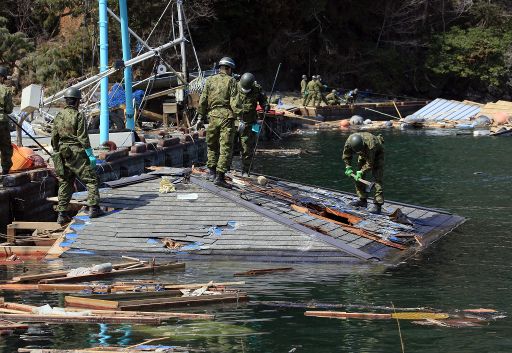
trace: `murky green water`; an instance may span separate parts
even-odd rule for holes
[[[254,300],[280,300],[372,305],[394,305],[398,307],[428,306],[450,311],[467,308],[489,307],[512,313],[511,237],[512,138],[475,138],[471,136],[432,136],[422,132],[397,133],[384,133],[386,144],[385,196],[395,200],[446,209],[470,218],[467,223],[422,254],[397,269],[380,274],[371,274],[331,265],[295,265],[295,271],[247,279],[244,288]],[[211,322],[178,321],[159,328],[123,325],[37,325],[21,337],[0,338],[0,352],[15,352],[18,347],[33,345],[51,348],[75,348],[106,344],[130,345],[147,338],[169,336],[165,343],[201,348],[213,352],[400,352],[400,343],[396,321],[336,320],[304,317],[302,309],[275,308],[245,304],[199,308],[194,312],[215,312],[218,320]],[[341,148],[346,136],[338,132],[323,132],[292,137],[286,141],[285,148],[304,148],[314,153],[297,157],[258,157],[257,171],[303,182],[352,191],[352,184],[342,173]],[[400,321],[406,352],[512,352],[512,319],[506,318],[477,328],[446,328],[417,326],[405,321]],[[161,280],[195,282],[212,280],[234,280],[232,274],[238,270],[267,265],[240,263],[190,263],[184,272],[166,274]],[[60,295],[20,294],[7,293],[5,299],[38,304],[45,302],[55,305],[63,300]],[[0,277],[12,276],[12,271],[22,271],[22,266],[7,270],[2,266]],[[68,265],[70,260],[58,260],[46,266],[57,268]]]

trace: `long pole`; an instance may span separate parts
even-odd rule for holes
[[[183,0],[178,0],[177,3],[178,20],[179,32],[179,37],[184,39],[183,11]],[[185,42],[181,42],[180,46],[181,51],[182,67],[181,66],[183,78],[186,82],[188,81],[187,68],[186,53],[186,49]]]
[[[132,88],[132,68],[129,66],[124,68],[125,90],[125,106],[126,128],[133,131],[135,127]],[[122,43],[123,57],[123,61],[126,62],[131,59],[131,55],[130,38],[128,24],[128,13],[126,0],[119,0],[120,14],[120,20]]]
[[[100,73],[106,72],[108,69],[108,25],[107,4],[107,0],[99,0],[99,21],[100,43]],[[109,140],[109,120],[108,97],[108,76],[106,76],[101,79],[100,118],[100,145]]]
[[[249,176],[251,174],[250,173],[256,153],[261,132],[262,131],[260,131],[257,136],[257,137],[254,149],[252,154],[251,161],[248,171]],[[270,104],[274,91],[277,79],[278,76],[280,71],[281,63],[279,63],[273,83],[268,103]],[[262,127],[264,126],[265,120],[267,114],[264,107],[263,114]]]

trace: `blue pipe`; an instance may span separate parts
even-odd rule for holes
[[[99,0],[99,21],[100,43],[100,72],[105,72],[108,68],[108,28],[107,5],[107,0]],[[100,113],[100,145],[109,140],[109,120],[108,97],[108,76],[101,79],[100,88],[101,86]]]
[[[134,116],[134,112],[132,90],[132,71],[131,67],[125,67],[124,71],[125,85],[125,103],[126,109],[125,113],[126,117],[126,128],[133,131],[135,127]],[[128,25],[128,17],[127,4],[126,0],[119,0],[120,14],[120,19],[122,43],[123,57],[124,62],[125,62],[131,59],[131,54],[130,39]]]

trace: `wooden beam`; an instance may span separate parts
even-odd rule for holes
[[[135,323],[153,325],[157,325],[161,323],[162,319],[159,317],[152,317],[130,316],[126,312],[127,316],[85,316],[55,315],[51,315],[21,314],[4,314],[0,313],[0,319],[11,320],[9,321],[32,322],[41,322],[70,323],[109,323],[114,324],[131,323]]]
[[[235,272],[234,276],[250,276],[261,275],[270,273],[281,272],[285,272],[293,270],[293,268],[289,267],[285,267],[287,268],[279,268],[259,269],[253,269],[248,271],[236,273]]]
[[[83,297],[69,296],[65,296],[64,301],[65,299],[65,305],[68,306],[80,308],[89,308],[98,310],[109,309],[119,309],[119,302],[116,301],[97,299]]]

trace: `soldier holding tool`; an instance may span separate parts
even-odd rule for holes
[[[368,195],[364,184],[360,181],[364,175],[370,172],[375,180],[375,201],[373,206],[369,211],[373,213],[380,213],[384,202],[383,193],[384,152],[384,141],[381,135],[376,136],[368,132],[358,132],[350,135],[345,144],[342,157],[345,164],[345,175],[355,178],[356,193],[360,199],[350,204],[353,206],[366,208]],[[357,155],[357,162],[358,170],[354,173],[352,166],[352,158]]]

